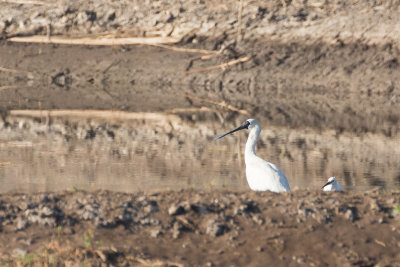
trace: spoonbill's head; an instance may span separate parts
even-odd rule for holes
[[[335,177],[331,177],[327,180],[329,181],[325,184],[323,186],[321,189],[325,189],[323,188],[329,185],[335,186],[337,183],[337,181]]]
[[[214,138],[214,140],[217,140],[225,136],[233,133],[240,130],[246,129],[250,131],[251,130],[254,128],[260,128],[260,126],[257,120],[255,119],[247,119],[246,121],[242,123],[239,127],[233,130],[221,135]]]

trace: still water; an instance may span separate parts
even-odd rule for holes
[[[247,135],[245,130],[217,141],[211,141],[214,136],[230,129],[216,124],[182,125],[173,129],[145,123],[135,124],[96,123],[84,121],[43,127],[42,122],[25,121],[12,127],[1,126],[0,131],[0,192],[24,192],[55,191],[69,189],[81,189],[90,190],[103,189],[127,192],[188,188],[202,189],[223,188],[235,190],[249,190],[245,177],[243,150]],[[279,166],[285,173],[292,188],[319,190],[329,176],[336,176],[344,189],[362,191],[378,186],[388,190],[400,188],[400,140],[373,135],[356,136],[350,135],[337,135],[333,132],[318,133],[310,130],[294,130],[270,127],[262,131],[256,150],[259,156]]]

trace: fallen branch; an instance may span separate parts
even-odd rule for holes
[[[195,53],[210,54],[214,54],[218,53],[218,51],[208,50],[201,49],[183,48],[179,47],[171,46],[160,44],[155,44],[151,46],[154,46],[159,47],[171,50],[180,52]]]
[[[212,109],[208,107],[202,106],[204,107],[196,108],[176,108],[169,110],[166,111],[166,113],[176,114],[190,112],[217,112],[217,110]]]
[[[94,118],[110,120],[140,120],[167,121],[173,121],[178,122],[180,121],[179,117],[171,114],[156,113],[146,112],[132,112],[118,111],[96,110],[11,110],[8,114],[15,116],[38,117],[65,117],[88,118]]]
[[[13,69],[8,68],[0,67],[0,71],[12,73],[31,73],[27,71],[24,71]]]
[[[188,74],[192,74],[197,73],[204,72],[221,69],[225,69],[229,67],[242,62],[246,62],[250,60],[248,57],[244,57],[228,62],[218,65],[205,68],[200,68],[191,70],[187,70],[183,73]]]
[[[37,5],[52,5],[50,4],[45,2],[39,1],[22,0],[0,0],[1,3],[7,3],[16,4],[20,4]]]
[[[228,104],[224,101],[220,102],[210,99],[193,95],[187,94],[186,92],[185,97],[186,98],[193,99],[209,103],[220,106],[227,109],[243,114],[248,114],[248,111],[240,109],[237,108],[229,104]]]
[[[383,246],[381,247],[386,247],[386,244],[383,242],[376,239],[375,240],[375,241],[377,244]]]
[[[15,37],[10,38],[7,40],[11,42],[30,43],[53,44],[80,45],[104,46],[125,45],[152,45],[171,44],[179,42],[181,38],[179,37],[173,37],[169,36],[165,37],[126,37],[120,38],[100,37],[94,38],[90,37],[86,37],[74,38],[62,36],[52,36],[50,39],[48,36],[36,35],[37,36]]]
[[[149,260],[136,257],[135,260],[137,262],[143,265],[144,266],[148,267],[149,266],[164,266],[168,267],[170,266],[183,267],[184,265],[177,263],[173,262],[163,261],[157,259]]]
[[[20,88],[20,86],[1,86],[0,88],[0,92],[1,91],[9,89],[13,89]]]
[[[32,72],[22,70],[12,69],[8,68],[0,67],[0,73],[1,71],[10,73],[23,74],[27,75],[28,80],[29,79],[33,79],[34,77],[34,73]]]
[[[14,69],[12,69],[2,67],[0,67],[0,71],[12,73],[19,73],[22,72]]]

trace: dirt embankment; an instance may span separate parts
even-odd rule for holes
[[[118,109],[134,111],[164,111],[176,108],[215,106],[206,102],[185,98],[185,92],[219,102],[224,101],[238,108],[247,110],[249,115],[274,125],[293,127],[308,127],[356,132],[379,132],[391,137],[398,133],[400,113],[399,54],[398,38],[400,34],[394,16],[400,6],[392,1],[379,4],[355,1],[304,2],[294,1],[256,1],[244,2],[241,8],[239,1],[193,1],[177,2],[166,1],[105,3],[100,1],[95,3],[65,2],[61,4],[48,1],[30,5],[5,4],[1,14],[4,40],[0,48],[0,100],[2,109],[30,108],[63,108]],[[160,48],[136,46],[98,47],[17,44],[7,42],[8,37],[39,34],[52,36],[59,34],[77,36],[84,34],[94,36],[101,33],[116,37],[125,36],[177,36],[182,39],[176,46],[205,49],[219,53],[205,55]],[[245,61],[228,67],[213,67],[238,59]],[[235,115],[223,112],[222,116],[231,122]]]
[[[102,191],[92,192],[64,192],[48,194],[18,195],[0,195],[2,228],[0,251],[2,264],[13,262],[66,263],[70,266],[77,262],[96,264],[173,266],[265,266],[266,262],[274,266],[296,266],[302,264],[309,266],[377,266],[398,266],[400,262],[399,253],[400,245],[399,212],[400,196],[398,192],[373,191],[355,194],[310,192],[300,191],[280,194],[270,193],[235,193],[227,191],[212,191],[199,192],[189,191],[125,194]]]

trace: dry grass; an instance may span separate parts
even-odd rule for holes
[[[52,37],[40,35],[35,36],[13,37],[7,40],[11,42],[30,43],[53,44],[78,45],[103,46],[128,45],[150,45],[173,44],[179,42],[181,39],[181,37],[166,36],[164,37],[125,37],[121,38],[109,37],[85,37],[73,38],[65,36],[52,36]]]

